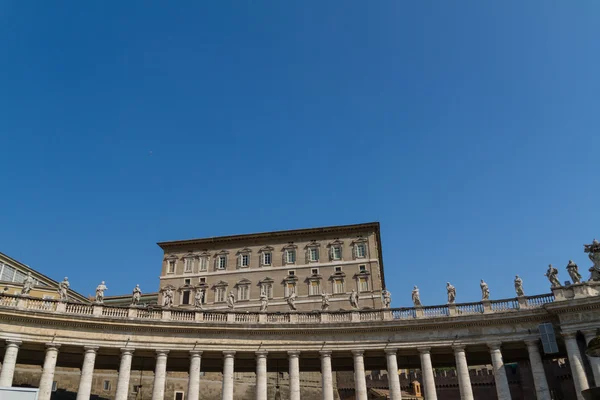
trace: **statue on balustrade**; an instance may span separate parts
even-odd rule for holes
[[[482,300],[489,300],[490,293],[489,288],[486,282],[482,279],[481,280],[480,285],[482,293]]]
[[[260,312],[266,312],[268,307],[268,299],[267,295],[263,292],[260,296]]]
[[[104,295],[104,291],[108,289],[107,288],[104,281],[102,281],[100,285],[98,285],[96,289],[95,302],[98,304],[103,304]]]
[[[351,293],[349,298],[350,302],[352,308],[357,309],[359,308],[359,296],[356,290],[353,289]]]
[[[553,264],[549,264],[548,269],[545,275],[549,280],[551,284],[551,287],[561,287],[560,280],[559,282],[558,275],[558,270],[551,265]]]
[[[525,296],[523,288],[523,283],[521,278],[517,275],[516,276],[514,281],[514,285],[516,293],[518,297]]]
[[[446,286],[447,290],[448,304],[454,304],[456,299],[456,290],[454,286],[449,282],[448,281]]]
[[[139,305],[141,298],[142,292],[139,286],[139,284],[136,284],[135,288],[133,289],[132,298],[132,306],[136,306]]]
[[[588,270],[591,272],[591,279],[589,280],[596,281],[600,281],[600,243],[595,238],[592,243],[588,245],[584,245],[584,252],[588,253],[588,257],[593,263],[592,267]]]
[[[322,293],[322,311],[326,311],[328,310],[330,305],[329,300],[330,296],[324,291]]]
[[[582,276],[578,273],[578,265],[571,260],[569,260],[568,264],[566,267],[566,269],[568,273],[571,278],[573,284],[577,284],[581,283]]]
[[[414,286],[413,290],[412,291],[412,300],[414,304],[415,307],[421,307],[422,305],[420,299],[420,295],[419,290],[417,286]]]
[[[383,302],[384,308],[389,309],[391,305],[391,293],[386,289],[384,289],[382,294],[383,298]]]
[[[30,272],[28,272],[26,277],[23,283],[23,286],[21,291],[21,295],[27,296],[33,288],[35,283],[35,281],[32,276]]]
[[[203,307],[204,300],[205,296],[205,290],[203,289],[197,289],[195,293],[194,300],[194,307],[198,309],[202,309]]]
[[[296,294],[295,292],[291,292],[291,293],[286,300],[287,303],[291,311],[295,311],[297,309],[295,304],[296,298]]]
[[[163,307],[168,308],[170,308],[173,304],[173,299],[174,293],[171,287],[166,287],[163,292]]]
[[[228,307],[232,310],[235,308],[235,296],[233,292],[234,291],[230,291],[226,301]]]
[[[70,284],[68,280],[68,277],[65,277],[63,281],[59,283],[58,287],[58,291],[60,299],[60,301],[65,302],[69,301],[68,300],[68,290],[70,286]]]

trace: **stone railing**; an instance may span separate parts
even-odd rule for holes
[[[30,311],[122,319],[131,319],[186,322],[194,323],[271,324],[306,324],[339,323],[446,318],[491,313],[517,312],[521,310],[539,308],[555,301],[554,293],[498,300],[486,300],[479,302],[416,307],[406,308],[353,310],[349,311],[274,312],[226,311],[192,309],[131,307],[117,307],[98,304],[70,303],[8,294],[0,295],[0,308],[13,308]]]

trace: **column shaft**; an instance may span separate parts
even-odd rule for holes
[[[332,371],[331,364],[331,351],[320,351],[321,359],[322,386],[322,400],[334,400],[333,391]]]
[[[98,347],[89,347],[87,346],[83,348],[85,349],[83,364],[81,370],[81,374],[76,400],[88,400],[90,399],[95,360]]]
[[[600,386],[600,357],[591,357],[587,356],[593,373],[596,388]],[[592,330],[593,331],[583,331],[584,336],[586,340],[586,350],[587,346],[592,339],[596,337],[596,332]]]
[[[190,351],[190,359],[189,380],[187,398],[187,400],[199,400],[200,386],[201,359],[202,351]]]
[[[499,343],[493,343],[488,345],[490,351],[494,373],[495,382],[497,395],[499,400],[511,400],[510,388],[509,386],[505,368],[500,348],[501,344]]]
[[[127,400],[128,395],[129,391],[129,384],[131,373],[131,368],[132,360],[134,349],[121,348],[121,359],[119,368],[117,385],[115,397],[115,400]]]
[[[458,379],[459,383],[460,395],[461,400],[474,400],[468,367],[465,350],[463,346],[455,346],[454,349],[456,364]]]
[[[256,400],[267,400],[267,351],[260,351],[256,353]]]
[[[52,387],[60,344],[48,343],[46,345],[46,353],[39,385],[39,389],[38,400],[50,400],[52,392]]]
[[[289,377],[290,393],[289,400],[300,400],[300,377],[299,360],[299,356],[300,352],[296,351],[288,351],[289,361]]]
[[[570,366],[573,377],[573,380],[577,397],[578,400],[584,400],[581,392],[589,388],[588,382],[584,367],[582,356],[577,343],[576,337],[576,333],[566,333],[568,334],[563,334],[564,338]]]
[[[533,379],[537,397],[537,400],[551,400],[550,390],[547,381],[546,376],[537,341],[532,340],[530,341],[526,341],[527,348],[528,350]]]
[[[397,355],[397,349],[387,350],[386,351],[387,366],[388,378],[388,382],[390,393],[390,400],[401,400],[401,389],[398,372]]]
[[[222,400],[233,400],[234,378],[234,361],[235,351],[223,351],[224,357],[223,377],[222,388]]]
[[[418,348],[419,353],[420,351],[421,370],[423,378],[424,395],[427,400],[437,400],[437,395],[433,370],[430,352],[430,348]]]
[[[7,340],[6,343],[5,355],[0,373],[0,386],[11,387],[13,380],[16,364],[19,347],[22,342],[13,340]]]
[[[152,396],[152,400],[163,400],[164,398],[166,378],[167,368],[167,359],[169,350],[156,350],[157,357],[156,358],[155,371],[153,387]]]
[[[355,400],[367,400],[367,390],[365,373],[364,364],[364,360],[363,351],[359,350],[353,350],[354,366],[355,390]]]

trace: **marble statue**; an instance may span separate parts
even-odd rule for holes
[[[414,286],[413,290],[412,291],[412,300],[414,304],[415,307],[419,307],[422,306],[420,299],[420,295],[419,290],[417,286]]]
[[[230,309],[234,309],[235,307],[235,296],[233,292],[234,291],[230,291],[226,301],[227,305],[229,308]]]
[[[351,293],[349,298],[352,308],[357,309],[359,308],[359,296],[356,290],[353,289]]]
[[[486,282],[482,279],[481,280],[480,285],[482,293],[482,300],[489,300],[490,293],[489,288]]]
[[[553,264],[549,264],[548,269],[545,275],[549,280],[551,284],[551,287],[560,287],[561,285],[559,280],[558,279],[558,270],[551,265]]]
[[[173,304],[173,298],[174,294],[173,290],[169,287],[168,287],[164,290],[163,297],[163,307],[168,308],[172,306]]]
[[[142,293],[141,289],[140,288],[138,283],[133,290],[132,297],[132,305],[139,305]]]
[[[382,294],[383,298],[383,302],[384,308],[389,309],[391,305],[391,293],[386,289],[384,289]]]
[[[33,289],[35,282],[35,281],[32,277],[30,272],[28,272],[26,277],[23,283],[23,286],[21,291],[21,295],[25,295],[25,296],[29,295],[29,292]]]
[[[70,284],[68,280],[68,277],[65,277],[63,281],[59,283],[58,287],[58,291],[60,299],[60,301],[65,302],[69,301],[68,300],[68,290],[70,286]]]
[[[566,267],[566,271],[567,269],[569,275],[571,278],[573,284],[577,284],[581,283],[582,276],[578,273],[578,265],[571,260],[570,259],[567,266]]]
[[[194,300],[194,307],[200,309],[202,309],[205,295],[205,290],[203,289],[197,289],[195,293]]]
[[[446,286],[447,290],[448,304],[454,304],[456,299],[456,290],[454,286],[449,282],[448,281]]]
[[[589,280],[596,281],[600,281],[600,243],[595,238],[590,245],[584,245],[584,252],[588,253],[588,257],[593,263],[592,267],[588,270],[591,272],[591,279]]]
[[[521,278],[517,275],[515,277],[514,284],[515,290],[518,297],[525,296],[523,288],[523,283]]]
[[[328,310],[330,305],[329,300],[329,295],[325,292],[323,290],[322,295],[322,311],[326,311]]]
[[[291,311],[295,311],[297,309],[295,304],[296,298],[296,293],[294,292],[292,292],[288,297],[286,301]]]
[[[103,304],[104,295],[104,291],[108,289],[107,288],[104,281],[102,281],[100,285],[98,285],[96,289],[95,302],[98,304]]]
[[[268,298],[266,294],[265,293],[261,293],[260,298],[260,312],[266,312],[268,307]]]

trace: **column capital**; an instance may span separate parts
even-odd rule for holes
[[[524,342],[525,343],[527,347],[533,347],[537,348],[538,346],[539,340],[537,339],[525,339]]]
[[[266,358],[268,354],[268,351],[265,350],[255,351],[256,358]]]
[[[458,352],[464,352],[465,350],[466,345],[462,344],[456,344],[458,345],[453,345],[452,347],[455,353]]]
[[[491,352],[492,351],[499,351],[501,347],[502,343],[503,342],[498,341],[494,341],[494,342],[487,343],[487,345]]]
[[[363,356],[364,352],[364,350],[357,349],[353,349],[352,351],[351,349],[352,354],[356,357],[357,356]]]
[[[197,350],[190,350],[189,353],[190,353],[190,357],[200,357],[203,353],[203,351]]]
[[[122,355],[132,355],[134,353],[135,349],[133,348],[121,348],[120,350]]]
[[[332,351],[328,350],[322,350],[318,352],[320,353],[321,358],[331,357]]]
[[[84,346],[85,353],[94,353],[94,354],[98,351],[99,347],[100,346]]]
[[[157,349],[155,351],[158,357],[165,356],[165,358],[168,354],[170,350],[162,349]]]
[[[575,339],[576,337],[577,332],[562,332],[561,335],[566,339]]]
[[[295,358],[300,356],[301,352],[297,350],[293,350],[291,351],[287,351],[288,356],[291,358]]]
[[[61,344],[55,343],[45,343],[46,349],[49,350],[54,350],[58,351],[58,350],[61,346]]]
[[[384,351],[386,354],[387,355],[397,355],[398,349],[399,348],[386,348],[388,349],[384,349]]]
[[[8,339],[5,341],[8,347],[19,347],[22,343],[22,341],[18,340]]]
[[[230,350],[226,350],[222,352],[224,357],[227,358],[234,358],[236,351]]]
[[[429,354],[431,349],[431,347],[423,346],[425,347],[417,347],[417,350],[422,354]]]

